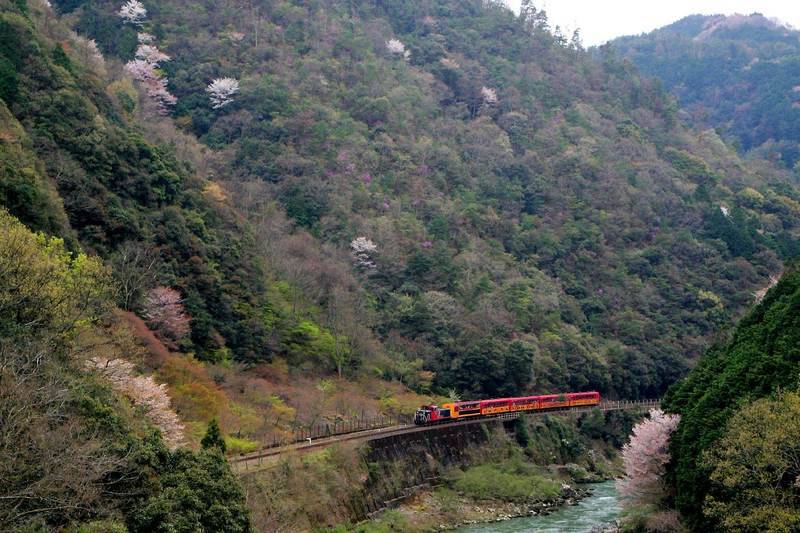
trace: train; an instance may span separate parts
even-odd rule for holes
[[[506,413],[539,411],[598,405],[600,401],[600,392],[590,392],[566,393],[533,396],[467,401],[459,401],[440,405],[423,405],[415,412],[414,423],[418,425],[434,424],[473,417],[487,417],[496,416]]]

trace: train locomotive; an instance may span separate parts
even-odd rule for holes
[[[581,392],[522,397],[452,402],[440,406],[434,405],[421,406],[415,413],[414,423],[418,425],[424,425],[475,417],[486,417],[495,416],[506,413],[538,411],[596,405],[600,403],[600,392]]]

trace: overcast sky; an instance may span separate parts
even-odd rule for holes
[[[747,14],[759,12],[768,17],[775,17],[800,29],[800,0],[794,0],[538,0],[534,0],[536,7],[545,9],[552,27],[559,25],[570,32],[576,28],[580,28],[583,41],[585,46],[597,45],[619,36],[637,34],[647,32],[671,23],[691,14],[729,14],[738,13]],[[514,10],[519,10],[520,0],[505,0]]]

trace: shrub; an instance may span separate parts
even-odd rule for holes
[[[456,472],[452,484],[455,489],[471,497],[479,499],[494,499],[519,502],[548,500],[558,497],[561,492],[560,484],[531,472],[518,472],[508,471],[506,465],[487,464],[470,468],[463,472]]]

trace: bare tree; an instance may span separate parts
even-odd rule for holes
[[[118,284],[119,297],[118,302],[125,310],[137,310],[141,302],[143,295],[157,284],[161,262],[159,254],[153,247],[141,243],[129,242],[122,245],[112,258],[113,274]]]

